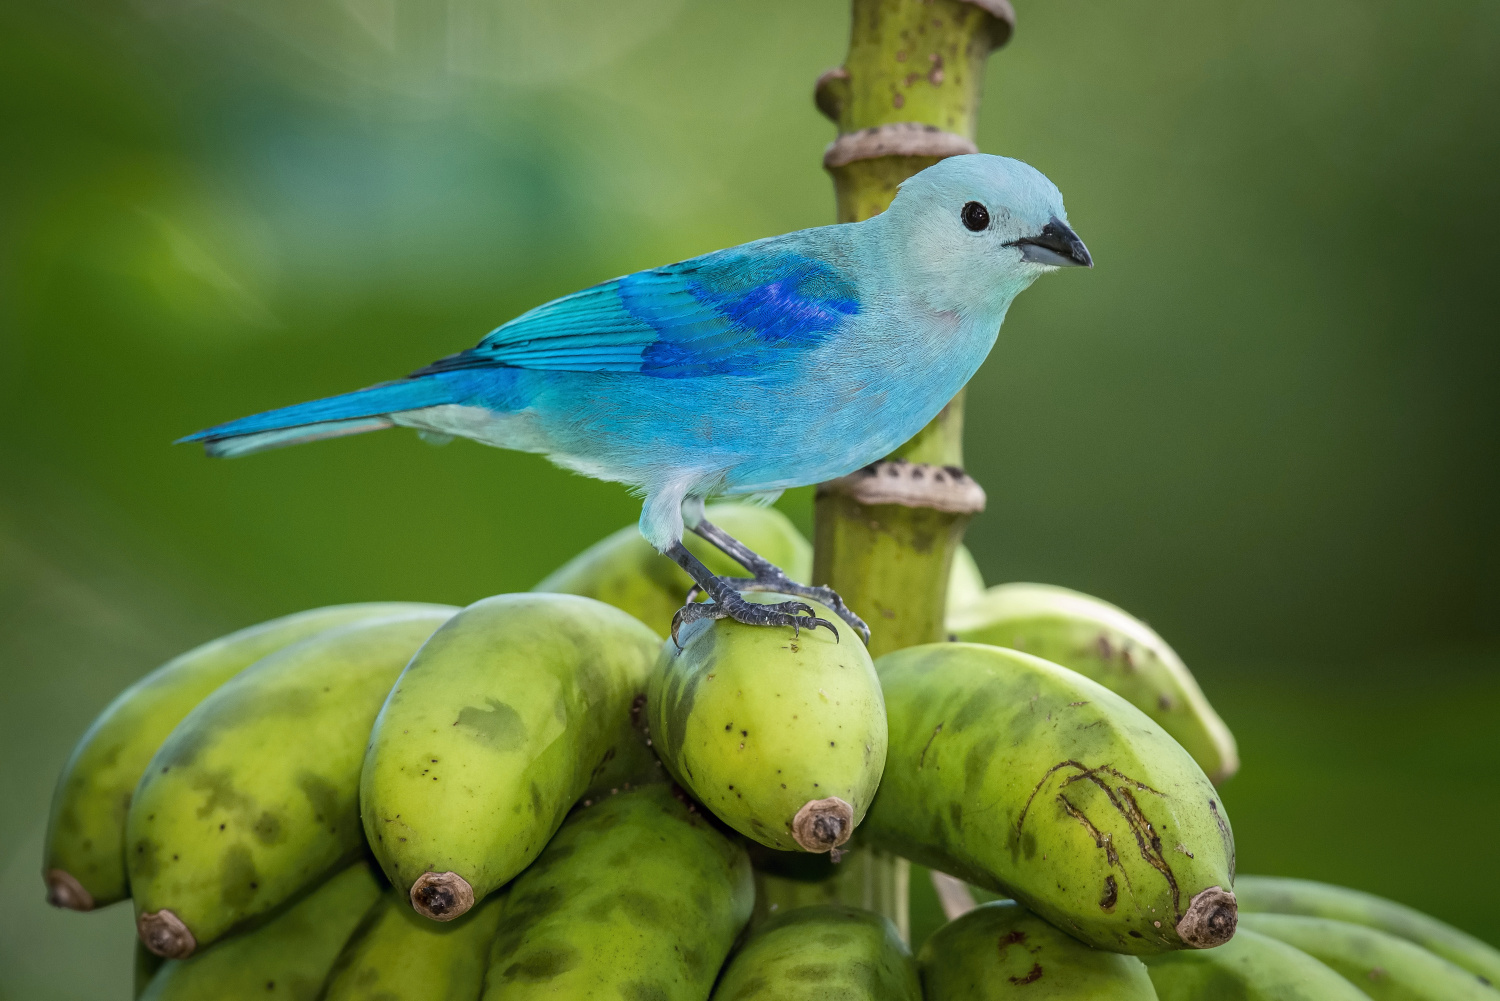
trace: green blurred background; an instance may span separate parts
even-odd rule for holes
[[[38,871],[45,807],[56,771],[90,719],[126,683],[175,652],[227,630],[297,608],[378,597],[460,602],[524,587],[638,511],[624,491],[559,472],[536,458],[391,432],[222,463],[169,441],[210,423],[392,377],[460,348],[529,305],[614,275],[833,218],[832,190],[818,163],[832,129],[811,107],[811,81],[842,58],[848,30],[845,0],[130,0],[0,4],[0,801],[0,997],[126,998],[131,919],[124,906],[88,916],[47,910]],[[1245,767],[1225,789],[1245,870],[1330,879],[1394,896],[1499,941],[1491,842],[1500,818],[1500,536],[1496,529],[1500,351],[1495,315],[1500,7],[1487,1],[1273,0],[1252,4],[1020,0],[1017,38],[990,62],[979,145],[1031,161],[1057,181],[1099,267],[1046,279],[1020,298],[970,396],[969,465],[991,498],[968,538],[989,580],[1042,580],[1089,590],[1147,618],[1179,648],[1241,740]],[[806,524],[806,491],[781,503]]]

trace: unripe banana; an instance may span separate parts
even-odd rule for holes
[[[503,895],[494,895],[454,922],[436,923],[413,912],[405,893],[392,889],[371,909],[343,949],[318,997],[319,1001],[476,1001],[482,988],[490,947],[497,929]]]
[[[410,893],[413,906],[428,917],[448,921],[514,877],[534,860],[582,793],[635,738],[628,731],[632,705],[643,695],[659,642],[649,628],[622,611],[591,599],[563,594],[510,594],[485,599],[463,610],[434,635],[392,689],[371,734],[361,781],[361,811],[367,838],[392,883]]]
[[[986,586],[977,562],[968,548],[960,543],[954,554],[946,598],[947,617],[951,620],[958,611],[982,600],[986,593]]]
[[[142,1001],[257,1001],[270,997],[290,1001],[314,1001],[328,971],[347,939],[382,891],[374,865],[361,861],[328,878],[323,884],[264,923],[185,960],[167,960],[141,996]]]
[[[44,859],[44,875],[52,905],[88,911],[129,897],[125,860],[125,820],[132,795],[152,756],[189,711],[231,677],[259,659],[290,644],[330,628],[365,619],[440,606],[390,602],[341,605],[305,611],[252,626],[204,644],[167,662],[126,689],[103,711],[80,740],[60,776],[52,802]]]
[[[1375,1001],[1500,1001],[1500,993],[1480,978],[1421,947],[1390,934],[1356,924],[1326,918],[1297,915],[1241,914],[1241,927],[1274,938],[1313,956],[1365,991]]]
[[[637,526],[630,525],[605,538],[569,561],[534,587],[532,591],[574,594],[594,598],[626,611],[650,626],[660,636],[668,635],[673,616],[682,605],[693,582],[675,563],[659,554],[642,537]],[[812,566],[812,547],[783,514],[775,509],[740,503],[711,504],[705,511],[706,518],[784,571],[794,580],[808,580]],[[732,577],[745,576],[746,569],[691,532],[682,541],[716,575]]]
[[[1244,911],[1304,915],[1330,918],[1374,928],[1415,943],[1494,985],[1500,985],[1500,951],[1462,931],[1410,907],[1358,890],[1302,879],[1245,875],[1238,878],[1236,891]]]
[[[825,852],[844,843],[862,820],[879,783],[886,756],[887,728],[880,687],[866,649],[859,641],[840,642],[831,631],[806,629],[799,632],[746,625],[727,620],[694,622],[680,632],[681,649],[669,639],[663,646],[648,701],[651,736],[658,754],[675,779],[727,824],[763,845],[780,850]],[[813,603],[816,615],[833,620],[833,611]],[[783,596],[767,594],[761,600],[783,600]]]
[[[1143,957],[1159,1001],[1218,1001],[1223,998],[1238,1001],[1370,1001],[1369,996],[1320,961],[1282,942],[1247,929],[1239,932],[1232,941],[1216,948],[1200,951],[1169,953]]]
[[[147,949],[144,944],[137,939],[135,946],[135,951],[133,965],[133,976],[134,986],[133,997],[139,998],[166,960]]]
[[[358,773],[370,727],[388,690],[412,655],[451,612],[430,610],[351,624],[313,636],[261,660],[210,695],[183,720],[153,758],[136,791],[127,822],[127,853],[140,937],[155,953],[179,959],[281,904],[359,853],[364,846],[358,818]]]
[[[888,919],[876,913],[844,905],[809,906],[774,916],[761,926],[726,965],[713,995],[714,1001],[854,1001],[922,1001],[922,992],[910,951]]]
[[[977,600],[949,611],[946,629],[959,640],[1021,650],[1073,669],[1117,693],[1147,714],[1189,752],[1213,782],[1220,783],[1238,771],[1237,745],[1230,731],[1208,702],[1191,673],[1170,646],[1149,626],[1113,605],[1083,593],[1050,585],[1014,583],[991,587]]]
[[[1012,901],[999,901],[979,906],[936,931],[921,949],[918,959],[926,1001],[999,1001],[1011,998],[1024,998],[1030,1001],[1157,1001],[1146,967],[1133,956],[1093,949],[1064,933]]]
[[[1133,954],[1218,945],[1234,933],[1233,838],[1217,793],[1188,754],[1150,719],[1106,688],[1063,667],[1017,651],[962,642],[912,647],[885,655],[875,664],[885,693],[891,740],[885,774],[861,836],[904,857],[1009,896],[1091,946]]]
[[[539,857],[508,889],[486,980],[484,1001],[527,1001],[534,998],[663,1001],[701,1001],[707,997],[726,955],[749,917],[754,892],[745,850],[715,829],[707,819],[676,798],[668,785],[658,785],[610,797],[574,813]]]

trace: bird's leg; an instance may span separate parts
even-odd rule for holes
[[[858,633],[865,644],[869,643],[870,633],[868,625],[847,607],[840,596],[830,587],[805,585],[791,580],[783,570],[754,552],[719,527],[705,519],[700,518],[688,527],[692,531],[741,564],[753,575],[748,578],[722,578],[723,582],[740,591],[769,591],[789,594],[818,601],[829,608]],[[696,585],[688,594],[687,601],[692,604],[699,589]]]
[[[725,579],[715,575],[678,541],[671,546],[665,553],[695,580],[695,589],[702,589],[713,601],[687,604],[674,615],[671,630],[672,639],[677,643],[679,627],[698,620],[728,618],[748,625],[792,626],[796,632],[805,626],[814,630],[817,626],[826,626],[838,637],[838,630],[829,622],[816,616],[812,607],[802,602],[790,601],[773,604],[760,604],[749,602]]]

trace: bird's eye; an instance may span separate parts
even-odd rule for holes
[[[976,201],[970,201],[961,208],[961,219],[966,228],[974,232],[979,232],[988,228],[990,221],[989,213],[984,205]]]

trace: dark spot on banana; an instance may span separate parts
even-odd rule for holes
[[[787,979],[799,981],[817,982],[829,979],[834,973],[836,968],[834,964],[828,963],[811,963],[790,967],[784,972]]]
[[[1113,875],[1107,875],[1105,880],[1099,903],[1100,908],[1107,913],[1112,912],[1118,900],[1118,889],[1116,881]]]
[[[354,825],[358,827],[357,802],[352,799],[346,803],[337,786],[321,776],[309,771],[303,771],[296,776],[295,782],[308,801],[319,824],[335,824],[352,818]]]
[[[976,790],[981,785],[988,766],[1000,739],[998,734],[990,734],[973,745],[965,757],[965,786],[966,794]]]
[[[619,907],[634,918],[637,922],[658,925],[666,924],[668,913],[661,900],[646,893],[632,890],[620,892],[616,901]]]
[[[141,839],[136,843],[130,868],[130,874],[133,879],[143,880],[153,878],[159,871],[159,846],[155,841],[148,839]]]
[[[222,902],[228,907],[237,910],[248,906],[256,895],[258,888],[258,875],[250,850],[243,845],[237,844],[227,848],[223,855],[220,866],[220,894]]]
[[[252,832],[259,842],[268,846],[277,844],[286,839],[280,818],[268,811],[263,811],[252,827]]]
[[[767,989],[769,983],[764,976],[755,976],[745,981],[735,993],[724,1001],[739,1001],[759,995]]]
[[[470,732],[476,741],[502,752],[516,751],[524,746],[527,736],[525,723],[514,708],[494,698],[485,698],[488,709],[472,706],[468,706],[461,710],[455,725]]]
[[[190,787],[195,791],[207,793],[202,805],[197,808],[196,815],[199,819],[207,818],[217,811],[245,814],[254,809],[254,801],[234,788],[232,776],[228,769],[196,774],[189,780]]]
[[[549,980],[577,966],[580,960],[577,950],[569,946],[540,948],[525,957],[510,964],[502,973],[502,979],[532,982]]]
[[[1043,975],[1043,967],[1038,963],[1034,963],[1028,973],[1021,977],[1012,976],[1007,979],[1012,983],[1018,985],[1024,985],[1033,983],[1041,979]]]
[[[670,1001],[671,996],[663,985],[635,981],[621,985],[620,990],[622,996],[628,1001]]]

